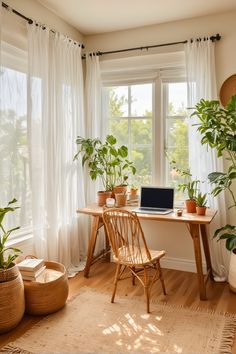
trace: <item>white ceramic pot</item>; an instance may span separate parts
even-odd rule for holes
[[[231,290],[236,293],[236,249],[234,249],[231,253],[230,263],[229,268],[229,274],[228,279],[229,285]]]

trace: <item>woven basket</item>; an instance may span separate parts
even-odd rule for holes
[[[26,313],[34,315],[46,315],[57,311],[62,308],[65,304],[68,296],[68,280],[66,271],[65,267],[61,264],[56,262],[45,261],[46,268],[45,272],[50,275],[50,270],[54,270],[61,273],[55,280],[45,282],[29,281],[24,281],[25,295],[25,301]]]
[[[11,279],[0,283],[0,333],[4,333],[9,331],[15,327],[21,320],[24,314],[25,309],[24,288],[22,278],[17,266],[15,266],[9,269],[10,274],[9,277],[5,274],[4,276],[8,279]],[[12,279],[12,277],[14,273],[14,278]]]
[[[3,282],[4,282],[16,279],[19,274],[18,266],[17,268],[15,265],[10,268],[6,269],[0,269],[0,283]]]

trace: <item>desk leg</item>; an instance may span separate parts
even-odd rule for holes
[[[92,263],[94,251],[96,243],[97,235],[99,227],[100,220],[100,216],[93,216],[93,219],[91,227],[91,233],[89,241],[87,256],[86,265],[84,271],[84,277],[88,278],[89,276],[90,267]]]
[[[190,229],[190,232],[193,240],[195,256],[195,260],[197,269],[198,281],[199,286],[200,298],[201,300],[205,300],[207,299],[206,294],[206,287],[205,285],[203,271],[202,266],[202,262],[201,249],[200,240],[199,225],[197,224],[191,224],[189,225]]]
[[[210,253],[209,245],[208,240],[206,228],[206,225],[202,224],[200,226],[202,241],[203,244],[206,261],[207,266],[207,270],[209,273],[210,278],[213,279],[212,267]]]

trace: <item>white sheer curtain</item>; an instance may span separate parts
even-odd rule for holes
[[[200,41],[194,40],[185,44],[185,52],[187,73],[188,95],[188,107],[192,107],[202,99],[217,99],[215,68],[215,58],[214,51],[215,43],[209,39]],[[189,119],[189,152],[190,168],[194,179],[198,179],[206,182],[208,173],[215,171],[223,171],[223,162],[221,158],[218,158],[215,150],[209,148],[205,145],[201,145],[201,136],[197,131],[197,127],[192,125],[198,122],[196,117]],[[213,232],[219,227],[225,225],[226,221],[226,207],[224,195],[222,194],[214,198],[209,195],[208,202],[210,207],[218,210],[217,216],[211,226],[210,231],[210,243],[213,267],[216,280],[226,280],[227,278],[229,259],[229,252],[225,251],[225,246],[215,240],[212,240]],[[201,190],[205,192],[210,192],[211,188],[208,182],[201,184]],[[190,114],[193,112],[190,109]]]
[[[85,134],[83,103],[83,79],[81,55],[81,47],[60,33],[53,34],[49,29],[35,24],[28,25],[28,62],[29,66],[28,81],[28,122],[32,193],[33,230],[35,242],[35,251],[38,256],[62,262],[71,272],[78,270],[74,266],[79,266],[82,252],[80,241],[85,237],[86,225],[78,220],[76,209],[85,205],[85,193],[82,169],[72,160],[76,150],[75,142],[77,135]]]
[[[102,139],[104,136],[104,132],[106,128],[102,115],[101,111],[102,87],[100,66],[99,57],[91,53],[86,53],[86,67],[85,90],[85,97],[86,119],[86,138],[98,138]],[[86,178],[86,200],[88,204],[92,203],[97,201],[97,193],[101,188],[99,181],[92,182],[90,178]],[[97,242],[96,246],[95,253],[99,252],[100,250],[104,248],[104,241],[103,230],[100,229],[99,233],[101,234],[97,238]],[[87,177],[88,175],[88,171],[85,171]]]

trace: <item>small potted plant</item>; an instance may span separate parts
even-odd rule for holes
[[[98,205],[102,207],[105,203],[107,198],[111,197],[113,191],[113,187],[122,185],[127,187],[127,182],[129,174],[136,174],[136,169],[131,161],[127,160],[128,154],[128,149],[125,145],[117,146],[117,141],[115,137],[111,135],[107,135],[104,143],[99,139],[81,138],[83,137],[78,136],[76,142],[79,148],[79,150],[74,157],[74,160],[79,158],[82,154],[82,166],[86,164],[89,170],[89,174],[92,180],[99,178],[103,186],[104,190],[98,192]],[[119,191],[115,193],[121,193]]]
[[[205,215],[206,213],[207,194],[208,193],[203,193],[199,191],[196,196],[195,198],[196,202],[196,213],[199,215]]]
[[[136,185],[132,184],[130,190],[130,194],[131,198],[136,198],[138,190],[138,187]]]
[[[175,165],[175,161],[171,161],[172,168],[177,172],[180,177],[183,177],[183,183],[178,184],[177,190],[181,191],[185,193],[187,192],[187,197],[189,198],[185,200],[186,209],[187,213],[196,213],[196,197],[198,189],[198,186],[200,182],[199,180],[192,180],[192,174],[191,174],[189,169],[185,170],[178,169]]]
[[[0,309],[0,333],[4,333],[12,329],[19,323],[23,316],[25,308],[24,292],[24,288],[22,278],[17,266],[14,262],[17,257],[21,251],[16,248],[8,246],[7,243],[9,237],[13,231],[14,231],[20,228],[16,227],[9,230],[5,230],[3,223],[4,218],[6,214],[10,212],[13,212],[18,208],[11,206],[18,201],[15,199],[9,202],[7,206],[3,208],[0,208],[0,292],[1,296]]]

